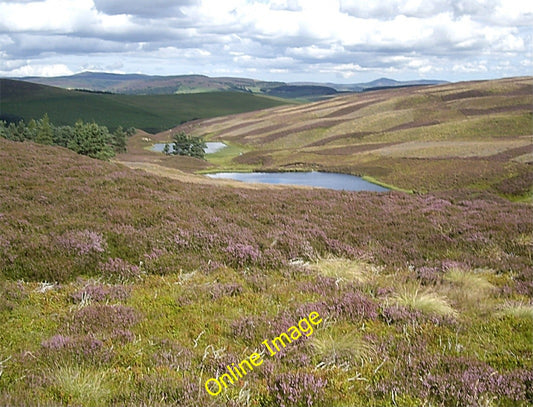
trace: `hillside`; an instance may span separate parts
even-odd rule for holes
[[[214,140],[225,141],[236,147],[235,154],[212,162],[219,166],[214,169],[235,170],[321,170],[362,175],[397,188],[422,192],[467,189],[474,191],[488,190],[515,199],[529,199],[532,185],[533,83],[532,77],[383,90],[359,94],[351,94],[311,104],[278,107],[267,111],[203,120],[181,127],[187,131]]]
[[[490,194],[454,192],[420,195],[393,192],[384,194],[278,188],[246,189],[209,184],[183,183],[74,154],[66,149],[0,140],[0,405],[169,406],[311,405],[438,406],[461,405],[531,406],[533,324],[531,259],[533,226],[530,205],[509,202]],[[205,386],[254,353],[261,352],[259,364],[217,396],[208,395]],[[290,331],[293,325],[306,332],[281,346],[273,357],[261,343]]]
[[[71,89],[82,89],[127,94],[156,94],[163,95],[185,93],[198,93],[222,91],[241,91],[246,92],[257,91],[261,88],[269,88],[283,85],[283,83],[277,82],[258,81],[244,78],[212,78],[202,75],[155,76],[136,74],[116,74],[101,72],[83,72],[72,76],[50,77],[27,77],[18,79],[34,83]]]
[[[127,95],[94,93],[69,90],[26,82],[4,79],[0,79],[0,118],[12,120],[18,118],[28,121],[32,118],[37,119],[48,113],[51,121],[57,125],[72,124],[79,119],[86,121],[95,121],[110,128],[123,127],[133,127],[152,132],[160,131],[194,119],[227,115],[239,112],[247,112],[285,104],[282,100],[241,92],[221,92],[175,95]]]
[[[83,89],[128,94],[165,94],[198,93],[218,91],[237,91],[264,94],[279,92],[281,97],[296,98],[312,98],[321,95],[331,94],[339,91],[358,92],[371,88],[382,86],[396,87],[394,86],[424,85],[442,83],[442,81],[428,80],[404,81],[397,81],[386,78],[382,78],[366,83],[342,84],[326,83],[291,83],[263,81],[245,78],[226,77],[214,78],[201,75],[157,76],[133,74],[116,74],[101,72],[83,72],[71,76],[51,77],[36,77],[16,78],[22,80],[46,85],[72,89]],[[289,92],[287,88],[274,90],[274,88],[293,86],[294,93]]]

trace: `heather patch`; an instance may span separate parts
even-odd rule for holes
[[[71,295],[72,300],[77,303],[85,304],[92,301],[98,302],[117,301],[122,301],[128,298],[131,292],[131,287],[120,285],[113,285],[93,284],[89,283]]]
[[[60,247],[79,255],[84,255],[92,253],[100,253],[105,252],[107,246],[104,238],[100,233],[88,230],[81,231],[69,231],[57,238],[57,243]]]
[[[110,361],[113,356],[113,351],[100,340],[91,335],[86,335],[66,336],[58,334],[42,342],[42,357],[50,361],[54,361],[60,363],[66,360],[80,364],[86,363],[91,364],[102,365]]]
[[[281,406],[279,407],[297,406],[308,407],[314,405],[323,403],[324,391],[328,381],[312,373],[308,373],[304,371],[292,374],[281,374],[270,381],[268,385],[268,391],[271,396],[271,405]]]
[[[100,263],[99,269],[103,277],[111,281],[127,282],[138,278],[142,275],[142,271],[140,267],[129,263],[120,258],[110,258],[104,263]]]
[[[127,329],[131,327],[139,321],[140,317],[139,313],[131,307],[120,305],[94,304],[96,305],[88,305],[80,309],[75,311],[69,324],[68,330],[74,333],[80,334],[112,332],[117,329]]]

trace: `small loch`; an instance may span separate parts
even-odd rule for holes
[[[365,191],[384,192],[389,191],[389,189],[365,180],[360,177],[344,174],[336,173],[314,172],[279,172],[267,173],[261,172],[247,173],[226,172],[222,173],[207,174],[208,177],[216,179],[230,179],[250,183],[258,183],[292,185],[324,188],[337,190],[356,191]]]

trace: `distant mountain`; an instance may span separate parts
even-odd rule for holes
[[[332,88],[339,92],[361,92],[371,90],[384,89],[396,87],[419,86],[444,84],[450,82],[438,80],[422,80],[402,81],[398,81],[388,78],[380,78],[369,82],[349,84],[324,83],[302,82],[292,83],[292,85],[302,86],[303,85],[307,86],[311,85],[318,86],[327,86]]]
[[[398,81],[386,78],[382,78],[366,83],[345,84],[323,83],[292,83],[261,81],[252,79],[224,77],[216,78],[200,75],[157,76],[138,74],[117,74],[101,72],[84,72],[70,76],[50,77],[30,77],[18,78],[24,81],[63,88],[127,94],[149,94],[153,95],[199,93],[226,91],[235,91],[269,95],[288,99],[301,98],[311,100],[334,95],[338,92],[361,92],[369,89],[421,85],[441,84],[446,82],[434,80]]]

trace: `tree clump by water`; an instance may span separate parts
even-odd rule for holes
[[[194,136],[188,135],[184,132],[180,132],[173,135],[174,141],[172,145],[173,148],[171,149],[168,143],[164,145],[163,153],[170,155],[177,155],[188,156],[203,159],[205,154],[205,150],[207,146],[203,138]]]

